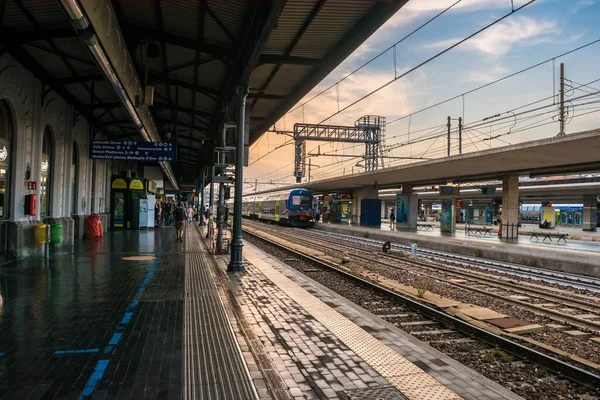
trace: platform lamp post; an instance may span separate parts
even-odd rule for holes
[[[228,266],[228,272],[235,272],[244,271],[244,264],[242,256],[243,241],[242,240],[242,203],[243,181],[244,151],[245,133],[244,135],[246,99],[248,92],[248,88],[240,86],[236,88],[236,93],[238,102],[237,109],[238,113],[237,122],[237,142],[236,146],[235,187],[234,208],[233,235],[231,247],[231,260]]]
[[[200,186],[198,190],[198,194],[200,197],[200,206],[198,212],[199,226],[205,226],[206,224],[204,220],[204,211],[205,205],[204,192],[205,184],[206,170],[202,168]]]

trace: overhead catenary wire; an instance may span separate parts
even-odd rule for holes
[[[387,123],[388,126],[401,120],[429,110],[459,98],[462,96],[470,94],[498,83],[538,67],[552,61],[557,58],[561,58],[570,54],[576,52],[600,42],[600,38],[583,45],[540,62],[512,73],[504,76],[493,81],[482,85],[434,104],[389,121]],[[549,97],[546,99],[551,99],[555,97],[554,95]]]
[[[425,22],[405,36],[366,62],[323,90],[304,102],[295,107],[286,113],[286,115],[294,112],[304,106],[347,79],[371,63],[379,58],[393,48],[410,37],[435,20],[460,3],[463,0],[457,0],[457,1]]]
[[[393,83],[418,69],[465,42],[488,29],[519,11],[534,3],[537,0],[531,0],[507,14],[501,17],[459,41],[433,56],[413,67],[372,91],[339,110],[318,123],[321,124],[325,122],[376,93]]]

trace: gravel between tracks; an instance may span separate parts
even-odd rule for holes
[[[338,257],[349,256],[352,261],[347,267],[359,269],[364,268],[412,287],[424,287],[428,291],[451,299],[478,306],[485,307],[509,316],[536,324],[544,325],[551,323],[562,322],[535,313],[517,305],[505,302],[503,300],[453,285],[435,278],[427,277],[432,273],[410,263],[408,259],[405,264],[402,260],[398,260],[398,267],[392,267],[384,265],[377,261],[377,256],[373,253],[373,262],[357,259],[353,259],[351,255],[340,247],[333,249],[329,243],[320,244],[314,244],[314,246],[320,246],[319,250],[327,254]],[[576,355],[593,363],[600,364],[600,346],[588,340],[579,339],[567,335],[562,331],[546,328],[547,334],[542,342],[555,347],[563,351]],[[290,235],[284,228],[277,229],[270,227],[274,231],[282,230],[282,235]],[[316,239],[310,236],[310,230],[303,235],[307,238]],[[363,251],[373,251],[373,248],[363,249]],[[389,259],[382,259],[385,263],[390,263]],[[294,234],[302,233],[295,230]],[[356,247],[357,251],[362,249]],[[441,273],[440,278],[445,274]]]

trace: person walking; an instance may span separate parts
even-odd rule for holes
[[[184,227],[185,215],[184,204],[180,203],[178,207],[176,208],[174,213],[175,225],[177,232],[177,240],[178,242],[182,242],[183,232]]]
[[[155,208],[155,226],[160,228],[162,216],[162,208],[160,203],[158,202],[157,201]]]
[[[390,217],[389,215],[390,221],[390,228],[393,228],[395,226],[396,220],[394,208],[392,208],[390,212]]]
[[[192,222],[194,214],[194,210],[191,205],[189,205],[186,211],[186,213],[188,224],[189,226]]]

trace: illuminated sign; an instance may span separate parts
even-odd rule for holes
[[[5,145],[2,150],[0,152],[0,161],[5,161],[7,159],[8,155],[8,151]]]
[[[43,172],[47,172],[49,167],[49,163],[48,160],[43,160],[41,164],[41,171]]]
[[[111,187],[114,189],[127,189],[127,183],[124,179],[120,178],[118,178],[114,180]]]
[[[144,185],[142,181],[138,179],[132,179],[129,185],[129,189],[136,190],[144,190]]]

